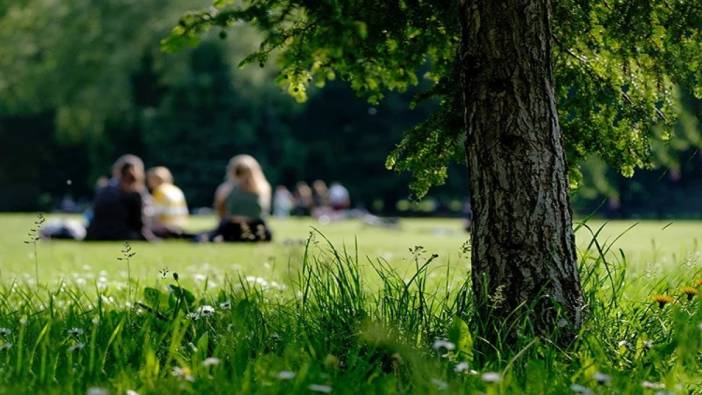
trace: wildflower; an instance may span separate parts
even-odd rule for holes
[[[440,352],[443,348],[447,351],[451,351],[455,349],[455,344],[449,341],[440,339],[436,339],[433,344],[432,348]]]
[[[481,379],[486,382],[489,383],[496,383],[500,381],[501,380],[501,376],[499,373],[495,372],[487,372],[482,374]]]
[[[653,341],[649,340],[646,340],[643,344],[644,348],[647,350],[651,349],[653,346]]]
[[[99,387],[92,387],[87,389],[86,395],[108,395],[109,393],[107,389]]]
[[[621,340],[618,344],[618,346],[620,349],[623,348],[627,349],[631,347],[630,346],[629,342],[625,340]]]
[[[190,382],[194,382],[194,377],[193,377],[190,369],[186,367],[182,367],[175,366],[172,370],[172,375],[180,379],[182,379]]]
[[[198,273],[194,275],[194,280],[197,282],[204,282],[207,278],[207,276],[203,274],[199,273]]]
[[[448,389],[448,384],[444,381],[436,378],[432,378],[431,381],[434,386],[440,391],[442,391]]]
[[[129,389],[126,391],[126,395],[139,395],[137,391]]]
[[[671,303],[672,303],[674,299],[671,296],[662,294],[657,294],[652,297],[653,301],[658,303],[660,308],[663,309],[666,304]]]
[[[221,361],[219,358],[213,357],[207,357],[202,363],[203,366],[206,367],[214,366],[219,365]]]
[[[576,384],[575,383],[570,386],[570,388],[573,392],[577,394],[588,395],[592,395],[593,391],[587,387],[583,386],[584,385]]]
[[[214,315],[215,311],[214,307],[213,307],[209,305],[203,305],[198,309],[198,313],[202,316],[207,317]]]
[[[10,335],[11,335],[12,332],[11,329],[4,327],[0,327],[0,337],[6,337]]]
[[[469,365],[468,363],[464,361],[457,364],[454,368],[454,372],[459,373],[464,373],[468,371],[469,369]]]
[[[189,320],[198,320],[200,316],[199,315],[198,313],[194,312],[190,312],[186,314],[185,318]]]
[[[161,269],[160,268],[159,272],[161,279],[166,279],[169,273],[168,268],[165,267]]]
[[[698,287],[702,286],[702,279],[698,279],[697,281],[696,279],[696,284]]]
[[[314,392],[325,393],[331,393],[332,391],[332,387],[327,385],[313,384],[308,385],[308,389]]]
[[[76,327],[75,327],[68,329],[67,332],[69,336],[77,337],[83,334],[84,332],[84,330],[80,328]]]
[[[247,276],[246,279],[247,282],[252,283],[258,285],[262,288],[264,288],[264,289],[269,287],[269,282],[265,279],[261,277],[253,276]]]
[[[682,289],[681,287],[681,292],[686,295],[688,301],[691,301],[696,294],[697,294],[697,290],[693,287],[683,287]]]
[[[290,380],[294,378],[295,377],[295,373],[294,372],[285,370],[286,371],[281,371],[276,374],[276,378],[280,380]]]
[[[68,349],[69,352],[79,351],[83,349],[85,346],[85,344],[81,342],[76,342],[75,344],[71,345]]]
[[[662,383],[656,383],[648,381],[643,381],[641,384],[641,386],[645,389],[664,389],[665,387],[666,386]]]
[[[115,300],[114,301],[114,297],[110,296],[101,295],[101,299],[104,304],[114,304]]]
[[[607,385],[612,381],[612,377],[604,373],[598,371],[598,372],[594,373],[592,377],[598,384],[603,385]]]
[[[3,351],[8,350],[12,348],[13,344],[8,342],[7,342],[0,344],[0,351]]]
[[[231,307],[231,303],[230,301],[227,301],[219,303],[219,308],[222,310],[229,310]]]

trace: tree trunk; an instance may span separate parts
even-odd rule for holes
[[[556,327],[563,340],[571,339],[582,323],[583,298],[579,281],[568,191],[567,167],[554,94],[551,61],[550,0],[461,0],[461,18],[462,28],[461,64],[467,138],[465,145],[468,162],[473,213],[472,238],[472,278],[482,335],[492,340],[515,334],[520,325],[512,325],[522,318],[539,334],[553,334]],[[499,328],[508,328],[509,333],[498,333]]]

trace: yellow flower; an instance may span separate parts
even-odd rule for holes
[[[697,281],[696,279],[696,284],[698,287],[702,286],[702,279],[698,279]]]
[[[657,294],[652,297],[653,301],[657,302],[658,303],[660,308],[662,309],[666,304],[671,303],[674,301],[673,297],[672,297],[668,295],[661,294]]]
[[[681,292],[687,296],[688,301],[693,299],[692,298],[697,294],[697,290],[693,287],[683,287],[682,289],[681,287]]]

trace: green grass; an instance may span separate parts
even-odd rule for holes
[[[342,222],[323,225],[310,219],[271,220],[275,238],[275,243],[258,245],[206,244],[200,245],[179,241],[156,243],[132,243],[137,254],[132,266],[135,277],[154,280],[161,268],[166,267],[172,270],[205,274],[209,272],[230,273],[236,270],[248,275],[269,275],[286,266],[289,253],[300,250],[300,245],[308,236],[313,226],[317,228],[336,245],[352,246],[357,241],[362,256],[381,257],[399,268],[408,264],[409,248],[422,245],[429,252],[439,254],[438,265],[450,264],[456,270],[467,270],[468,266],[460,254],[468,235],[462,230],[463,221],[455,219],[403,219],[398,230],[370,227],[357,221]],[[603,242],[613,240],[622,234],[614,249],[622,249],[637,269],[656,270],[674,266],[700,251],[698,240],[702,240],[702,222],[688,221],[614,221],[606,224],[599,238]],[[74,272],[86,271],[97,273],[103,270],[115,275],[126,269],[117,260],[121,243],[82,243],[54,241],[40,243],[39,252],[42,276],[52,279],[62,279]],[[33,275],[33,258],[30,250],[23,242],[35,218],[28,214],[2,214],[0,218],[0,276],[6,281],[26,273]],[[215,220],[209,217],[197,217],[191,221],[192,231],[205,230],[214,226]],[[584,227],[577,233],[580,249],[585,248],[592,237]],[[601,221],[592,221],[587,224],[595,230],[605,223]]]
[[[462,247],[467,238],[456,219],[402,220],[400,230],[369,228],[356,221],[321,225],[305,220],[273,221],[276,242],[265,245],[194,244],[185,242],[131,243],[135,255],[129,261],[132,283],[127,282],[127,261],[120,260],[122,243],[38,242],[40,286],[30,284],[35,272],[31,246],[23,243],[34,219],[32,215],[2,215],[0,221],[5,231],[0,236],[0,326],[11,333],[0,334],[0,393],[84,393],[94,386],[114,393],[240,393],[289,394],[331,389],[332,393],[555,393],[572,393],[574,384],[597,393],[654,394],[641,383],[648,381],[672,393],[702,393],[702,304],[696,296],[689,302],[679,289],[701,278],[698,240],[702,233],[701,222],[642,222],[617,239],[633,222],[611,222],[601,229],[595,245],[587,228],[578,230],[582,276],[590,316],[577,341],[565,349],[525,332],[513,343],[488,344],[472,333],[481,319],[471,314],[470,289],[465,280],[469,266]],[[650,298],[655,293],[671,294],[676,302],[661,309]],[[212,219],[202,218],[191,224],[195,230],[212,227]],[[435,348],[437,339],[449,341],[455,349]],[[488,372],[499,373],[499,383],[486,382]],[[606,374],[607,384],[597,384],[597,372]],[[306,245],[312,225],[321,229]],[[597,232],[602,222],[589,222],[590,229]],[[158,270],[167,267],[170,273],[162,279]],[[213,306],[213,314],[201,310],[203,306]]]

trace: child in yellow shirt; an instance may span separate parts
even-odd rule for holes
[[[147,174],[147,183],[152,195],[151,209],[152,221],[152,227],[155,234],[161,237],[171,237],[183,234],[183,230],[187,224],[188,216],[187,204],[182,190],[173,184],[173,178],[171,172],[166,167],[160,166],[149,170]]]

